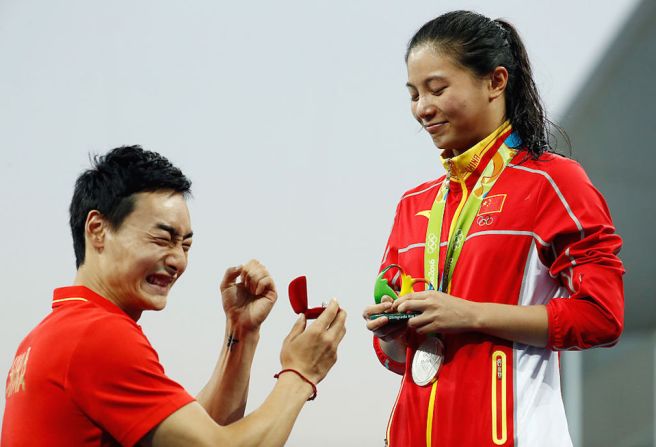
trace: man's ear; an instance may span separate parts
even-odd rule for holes
[[[106,233],[108,228],[108,223],[104,216],[98,210],[92,210],[88,213],[85,225],[85,237],[87,242],[87,246],[97,251],[101,251],[104,249]]]
[[[508,80],[508,72],[506,68],[502,66],[497,66],[489,75],[489,96],[490,100],[496,99],[504,93],[507,86]]]

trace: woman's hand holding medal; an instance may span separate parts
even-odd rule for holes
[[[381,316],[375,319],[369,318],[373,315],[383,314],[392,312],[393,304],[392,298],[388,296],[384,296],[381,300],[380,304],[376,304],[366,307],[363,313],[363,318],[367,321],[366,325],[367,329],[373,332],[376,337],[384,341],[389,342],[396,340],[405,334],[407,327],[407,319],[400,320],[396,319],[392,320],[386,316]]]
[[[420,292],[414,292],[400,297],[393,302],[389,311],[405,313],[410,312],[420,313],[408,320],[407,326],[420,334],[430,334],[466,331],[476,329],[476,313],[474,309],[477,303],[434,290],[429,290]]]

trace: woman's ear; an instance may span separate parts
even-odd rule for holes
[[[498,66],[489,74],[489,96],[490,100],[497,98],[504,93],[507,86],[508,78],[508,72],[506,68],[502,66]]]

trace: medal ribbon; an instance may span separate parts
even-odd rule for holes
[[[518,140],[517,134],[510,133],[481,173],[468,198],[465,180],[455,180],[462,184],[463,197],[456,211],[450,227],[445,262],[442,273],[442,277],[438,279],[438,269],[440,254],[440,240],[446,203],[448,195],[451,173],[447,172],[447,177],[440,188],[431,210],[427,229],[424,262],[424,269],[426,277],[432,284],[438,284],[438,290],[449,294],[451,287],[451,279],[467,235],[476,216],[485,198],[496,182],[505,168],[518,151],[512,148]],[[510,126],[505,123],[497,131],[505,132]],[[490,148],[497,140],[496,138],[490,144]]]

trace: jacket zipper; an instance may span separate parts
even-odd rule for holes
[[[507,364],[506,355],[503,351],[497,350],[492,354],[492,379],[491,386],[492,394],[491,398],[492,412],[492,439],[495,445],[502,445],[506,443],[507,439],[507,394],[506,390],[507,386]]]

